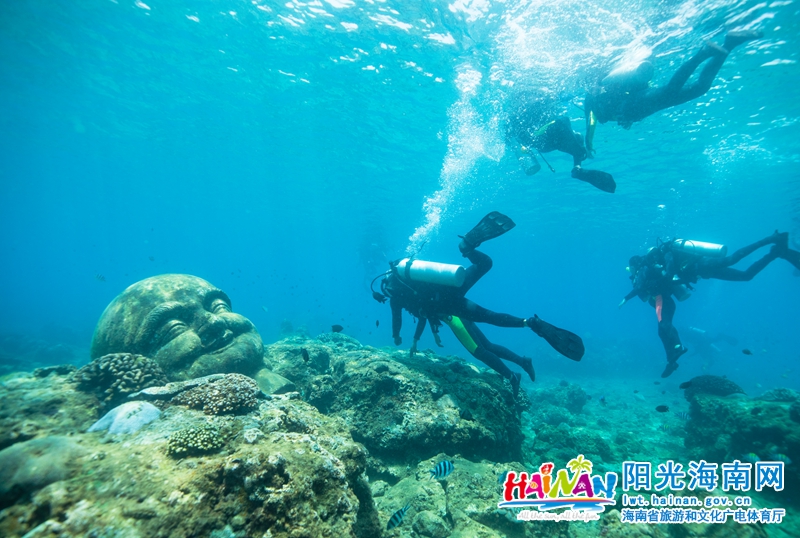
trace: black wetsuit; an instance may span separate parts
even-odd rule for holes
[[[501,358],[524,367],[530,365],[530,359],[525,358],[502,346],[490,342],[474,322],[481,322],[503,327],[521,328],[526,326],[523,318],[489,310],[466,298],[465,294],[493,267],[489,256],[474,249],[465,255],[473,263],[466,270],[464,283],[459,288],[423,283],[402,281],[394,273],[390,278],[387,288],[390,293],[390,304],[392,311],[392,329],[395,340],[399,339],[402,322],[402,308],[406,310],[418,319],[414,339],[419,340],[429,320],[435,329],[440,325],[440,321],[452,316],[459,318],[467,332],[477,345],[475,349],[468,349],[470,353],[506,378],[511,378],[512,371],[502,362]]]
[[[658,111],[684,103],[704,95],[710,88],[712,83],[728,55],[723,48],[706,45],[690,59],[681,65],[666,85],[655,87],[642,83],[635,85],[615,84],[606,86],[598,85],[586,97],[585,110],[589,124],[592,111],[599,124],[614,120],[627,129],[634,122],[640,121]],[[688,80],[697,68],[707,60],[696,81],[687,84]],[[587,139],[587,146],[591,147],[591,141]]]
[[[542,153],[558,151],[571,155],[573,159],[573,165],[578,166],[586,159],[587,153],[580,133],[572,130],[570,120],[566,114],[546,105],[541,99],[535,99],[518,107],[514,114],[509,119],[507,138],[511,141],[516,140],[525,147],[532,148]],[[535,162],[535,157],[531,156]]]
[[[679,260],[682,256],[678,255],[680,268],[677,273],[681,280],[694,283],[700,278],[707,279],[716,279],[730,281],[749,281],[770,263],[779,257],[776,251],[771,251],[755,262],[745,270],[740,270],[730,267],[758,249],[775,242],[773,235],[768,237],[738,250],[728,257],[717,258],[702,256],[683,255],[684,260]]]

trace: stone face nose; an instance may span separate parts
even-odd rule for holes
[[[234,337],[233,332],[229,329],[225,320],[217,316],[211,315],[204,326],[200,329],[199,334],[204,349],[208,351],[220,348],[227,344]]]

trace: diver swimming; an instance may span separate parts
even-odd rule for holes
[[[788,232],[777,232],[742,248],[728,256],[725,245],[690,240],[676,239],[659,243],[656,247],[652,247],[645,256],[634,256],[629,259],[629,268],[633,289],[620,301],[619,308],[636,296],[652,305],[655,309],[658,322],[658,332],[666,353],[667,365],[661,377],[669,377],[678,367],[678,359],[689,350],[682,343],[673,322],[676,306],[673,296],[680,301],[688,299],[693,289],[692,285],[700,279],[714,279],[732,281],[750,281],[776,258],[785,259],[797,267],[800,262],[800,252],[788,248]],[[766,245],[773,245],[768,253],[744,270],[735,269],[730,267]]]
[[[583,341],[577,335],[549,324],[536,316],[522,318],[489,310],[466,298],[466,294],[492,267],[491,257],[475,249],[484,242],[504,234],[516,225],[512,220],[499,212],[491,212],[462,237],[458,250],[473,264],[465,269],[461,266],[405,258],[391,264],[391,270],[375,278],[382,278],[381,292],[373,291],[373,297],[382,303],[389,299],[392,312],[392,332],[395,345],[401,345],[402,309],[406,310],[418,320],[410,353],[416,353],[419,340],[427,324],[430,324],[436,344],[442,346],[438,332],[442,323],[448,326],[462,345],[475,357],[510,381],[515,398],[519,389],[521,374],[512,372],[501,359],[518,364],[529,376],[532,381],[536,380],[531,358],[521,356],[502,346],[488,340],[475,323],[487,323],[501,327],[528,328],[547,341],[556,351],[573,360],[580,361],[584,353]]]

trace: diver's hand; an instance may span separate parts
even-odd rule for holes
[[[622,307],[625,303],[626,305],[627,299],[623,298],[623,300],[619,303],[618,308],[622,308]]]
[[[409,352],[411,357],[413,358],[417,352],[417,346],[418,340],[415,339],[413,342]]]
[[[398,346],[402,344],[402,338],[403,337],[397,336],[395,337],[394,338],[394,344]]]
[[[438,347],[444,347],[441,341],[440,337],[438,333],[434,333],[434,338],[435,342]]]

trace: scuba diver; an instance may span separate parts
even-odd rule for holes
[[[572,130],[570,120],[563,108],[556,105],[556,99],[540,96],[526,95],[518,99],[520,103],[509,117],[507,129],[507,142],[515,148],[517,156],[527,175],[534,175],[542,169],[533,152],[538,153],[552,173],[556,170],[543,158],[542,153],[558,151],[571,155],[573,159],[572,177],[588,183],[605,192],[615,193],[616,184],[611,174],[597,170],[583,169],[581,165],[588,155],[581,133]]]
[[[696,99],[706,93],[727,57],[734,48],[749,41],[761,38],[763,33],[755,30],[729,31],[722,46],[708,42],[691,58],[681,65],[666,85],[654,87],[649,86],[655,69],[649,61],[644,61],[633,70],[614,70],[591,89],[585,98],[586,146],[590,157],[594,151],[592,142],[597,123],[615,121],[625,129],[629,129],[634,122],[640,121],[656,112]],[[707,61],[696,81],[687,84],[688,80],[701,64]]]
[[[667,356],[667,365],[661,377],[669,377],[678,367],[677,359],[689,350],[682,344],[677,331],[672,323],[676,308],[673,294],[680,302],[688,299],[694,283],[700,278],[733,281],[749,281],[775,259],[782,257],[797,267],[800,262],[800,252],[788,249],[788,233],[776,233],[738,250],[727,257],[727,247],[723,245],[680,239],[668,241],[650,249],[645,256],[633,256],[629,262],[630,279],[633,283],[633,289],[620,303],[619,308],[635,296],[655,307],[658,323],[658,332]],[[760,248],[773,244],[768,253],[745,270],[734,269],[730,267]]]
[[[510,381],[515,399],[519,390],[521,374],[512,372],[500,359],[516,363],[535,381],[535,372],[530,358],[520,356],[505,347],[490,342],[477,326],[475,322],[487,323],[501,327],[528,328],[544,339],[555,349],[572,360],[580,361],[584,353],[583,341],[577,335],[549,324],[536,316],[523,318],[491,311],[465,298],[466,293],[492,268],[492,258],[475,249],[483,242],[504,234],[515,226],[512,220],[498,212],[491,212],[474,228],[463,237],[459,245],[462,255],[471,261],[472,265],[465,269],[461,266],[405,258],[390,264],[391,270],[375,278],[385,277],[381,283],[381,293],[373,291],[373,297],[383,304],[389,298],[392,311],[392,328],[395,345],[401,345],[402,309],[406,310],[419,320],[410,352],[413,356],[425,327],[429,322],[437,345],[441,346],[438,330],[442,322],[448,326],[462,345],[476,358]]]

